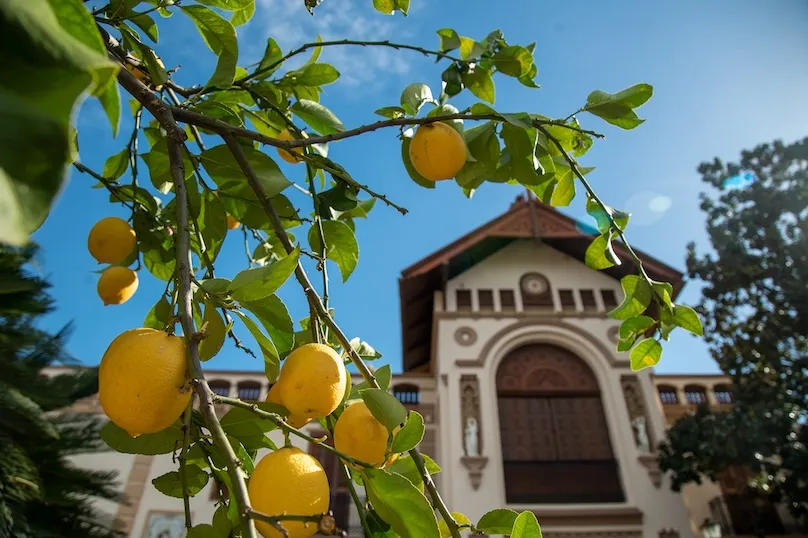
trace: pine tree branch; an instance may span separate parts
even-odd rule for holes
[[[190,230],[188,200],[182,155],[182,145],[185,133],[180,130],[182,137],[174,131],[174,136],[168,135],[167,141],[171,172],[174,184],[177,212],[177,231],[176,238],[177,274],[180,298],[179,305],[180,316],[187,347],[191,382],[200,401],[200,410],[215,443],[224,455],[232,484],[232,493],[241,511],[247,538],[258,538],[253,520],[244,515],[251,508],[242,465],[229,442],[216,414],[213,399],[213,394],[204,376],[199,356],[199,337],[195,330],[192,314],[192,265],[190,243]]]
[[[316,312],[318,316],[335,335],[339,342],[369,386],[379,389],[380,385],[373,374],[359,355],[351,346],[350,341],[324,306],[321,299],[312,285],[302,265],[298,262],[295,272],[296,278],[303,289],[311,306]],[[294,249],[288,235],[283,227],[279,216],[259,182],[255,173],[246,157],[240,144],[232,134],[226,132],[221,134],[263,208],[269,217],[275,231],[287,253],[291,253]],[[439,493],[433,481],[417,448],[413,448],[409,453],[417,467],[435,508],[441,513],[453,538],[461,538],[458,525]]]

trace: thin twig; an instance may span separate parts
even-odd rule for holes
[[[338,341],[369,386],[379,389],[380,385],[373,374],[359,355],[351,346],[350,341],[324,306],[319,296],[313,287],[302,265],[298,262],[295,272],[296,278],[302,287],[311,307],[335,335]],[[270,202],[269,198],[258,181],[257,177],[240,145],[233,135],[226,132],[221,134],[235,158],[250,185],[268,216],[278,237],[287,253],[291,253],[294,248],[282,224],[277,212]],[[442,515],[453,538],[461,538],[458,525],[439,493],[433,481],[417,448],[413,448],[409,453],[417,467],[433,504]]]
[[[264,135],[251,130],[231,125],[221,120],[178,107],[173,107],[172,112],[177,120],[187,123],[207,128],[221,134],[225,133],[259,142],[289,151],[294,148],[326,143],[349,138],[388,127],[395,127],[415,125],[424,125],[451,120],[458,120],[481,121],[488,120],[502,122],[507,121],[501,114],[482,114],[460,113],[417,118],[398,118],[380,121],[355,128],[323,136],[315,136],[291,140],[282,140]],[[604,139],[604,135],[552,120],[540,120],[536,119],[531,121],[534,127],[549,125],[561,127]]]
[[[172,107],[158,98],[154,93],[131,73],[127,69],[121,68],[118,72],[117,78],[119,83],[152,114],[166,131],[169,139],[174,139],[181,142],[187,141],[187,135],[180,125],[176,121],[172,113]]]
[[[117,185],[117,181],[105,177],[79,162],[75,160],[73,163],[74,167],[82,173],[86,173],[103,184],[106,189],[121,203],[126,207],[133,211],[134,211],[134,205],[132,205],[119,194],[113,187]]]
[[[183,500],[185,524],[186,529],[191,529],[193,525],[191,516],[189,490],[186,469],[186,462],[190,441],[190,435],[191,419],[193,407],[193,396],[189,401],[183,417],[183,444],[179,459],[179,469]]]
[[[215,443],[224,455],[227,463],[227,470],[232,483],[232,493],[242,513],[251,508],[242,465],[229,442],[216,413],[213,401],[213,394],[203,374],[198,351],[199,341],[196,335],[192,313],[192,299],[191,280],[192,280],[188,199],[184,176],[184,165],[182,157],[182,144],[186,138],[183,130],[170,130],[174,134],[167,137],[168,152],[176,199],[177,215],[177,232],[176,236],[177,270],[180,298],[179,307],[181,322],[187,345],[191,382],[200,400],[200,411]],[[249,538],[257,538],[256,527],[250,518],[244,517],[245,535]]]
[[[216,403],[223,403],[233,407],[237,407],[248,410],[260,417],[271,421],[285,432],[304,439],[313,444],[321,446],[325,449],[333,453],[343,460],[362,467],[369,468],[375,467],[372,464],[356,459],[341,452],[329,445],[323,443],[319,440],[289,425],[281,415],[261,409],[257,404],[244,401],[236,398],[214,395],[213,398]]]
[[[426,56],[433,55],[438,58],[447,59],[455,62],[466,63],[468,62],[460,58],[442,52],[411,45],[405,44],[392,43],[388,41],[361,41],[344,39],[344,40],[325,41],[312,43],[305,43],[298,48],[291,51],[278,60],[236,81],[235,85],[241,85],[265,73],[275,69],[291,58],[304,52],[311,48],[333,46],[372,46],[387,47],[404,50],[410,50],[422,53]]]
[[[321,248],[319,253],[323,260],[317,266],[322,271],[323,291],[322,297],[325,308],[328,309],[329,293],[328,276],[326,258],[326,254],[328,250],[320,211],[320,202],[318,198],[314,180],[315,173],[313,167],[308,163],[306,163],[307,180],[313,203],[315,225],[317,228]],[[324,340],[327,341],[327,333]]]

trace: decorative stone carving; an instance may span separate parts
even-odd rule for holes
[[[481,484],[482,472],[488,462],[488,458],[483,456],[478,456],[474,457],[470,456],[461,456],[461,463],[467,468],[472,487],[474,490],[478,490]]]
[[[617,327],[611,327],[607,332],[607,337],[611,342],[616,344],[618,342],[619,338],[619,328]]]
[[[476,374],[463,374],[460,379],[461,399],[461,418],[464,431],[463,439],[464,455],[471,457],[478,457],[483,451],[481,429],[480,402],[479,391],[479,380]]]
[[[659,489],[661,487],[662,479],[662,472],[659,466],[658,460],[655,454],[641,454],[638,459],[641,464],[646,468],[650,479],[655,488]]]
[[[635,375],[626,375],[621,377],[621,384],[634,436],[635,444],[642,453],[648,453],[653,452],[651,446],[655,444],[649,427],[650,425],[645,405],[639,380]]]
[[[497,390],[513,391],[570,392],[568,391],[599,393],[598,381],[589,366],[572,353],[558,346],[543,344],[530,344],[518,348],[509,354],[508,359],[501,364],[497,372]]]
[[[448,386],[448,374],[442,373],[444,374],[440,374],[440,378],[444,386]]]
[[[454,336],[456,342],[460,345],[466,347],[473,345],[477,341],[478,337],[476,331],[469,327],[460,327],[455,331]]]

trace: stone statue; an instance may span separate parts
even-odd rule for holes
[[[471,457],[475,457],[479,456],[478,437],[478,427],[477,420],[473,417],[468,417],[466,421],[465,430],[465,440],[466,456]]]
[[[640,451],[645,453],[650,452],[650,447],[645,417],[641,416],[637,416],[632,421],[632,426],[634,431],[636,443]]]

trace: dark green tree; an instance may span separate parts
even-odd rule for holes
[[[101,538],[117,536],[91,507],[92,498],[117,499],[112,473],[98,472],[78,468],[70,463],[69,456],[98,450],[103,445],[98,435],[99,423],[92,417],[57,411],[97,391],[97,374],[94,369],[47,378],[39,374],[48,365],[75,363],[65,352],[64,345],[70,333],[69,325],[53,335],[37,327],[37,320],[53,308],[53,302],[47,291],[49,284],[26,269],[34,259],[36,247],[31,246],[19,249],[0,248],[0,455],[0,537],[33,538]]]
[[[687,263],[689,276],[705,284],[699,310],[703,317],[706,337],[713,358],[733,382],[733,409],[728,412],[712,412],[706,408],[681,419],[668,431],[668,439],[660,445],[661,467],[673,475],[673,489],[706,477],[712,479],[732,465],[749,468],[749,494],[787,503],[795,517],[805,518],[808,508],[808,430],[803,426],[808,418],[808,138],[789,145],[777,141],[742,152],[739,163],[724,163],[717,159],[700,165],[698,170],[715,195],[701,194],[701,207],[707,216],[707,230],[714,251],[699,256],[691,243]]]

